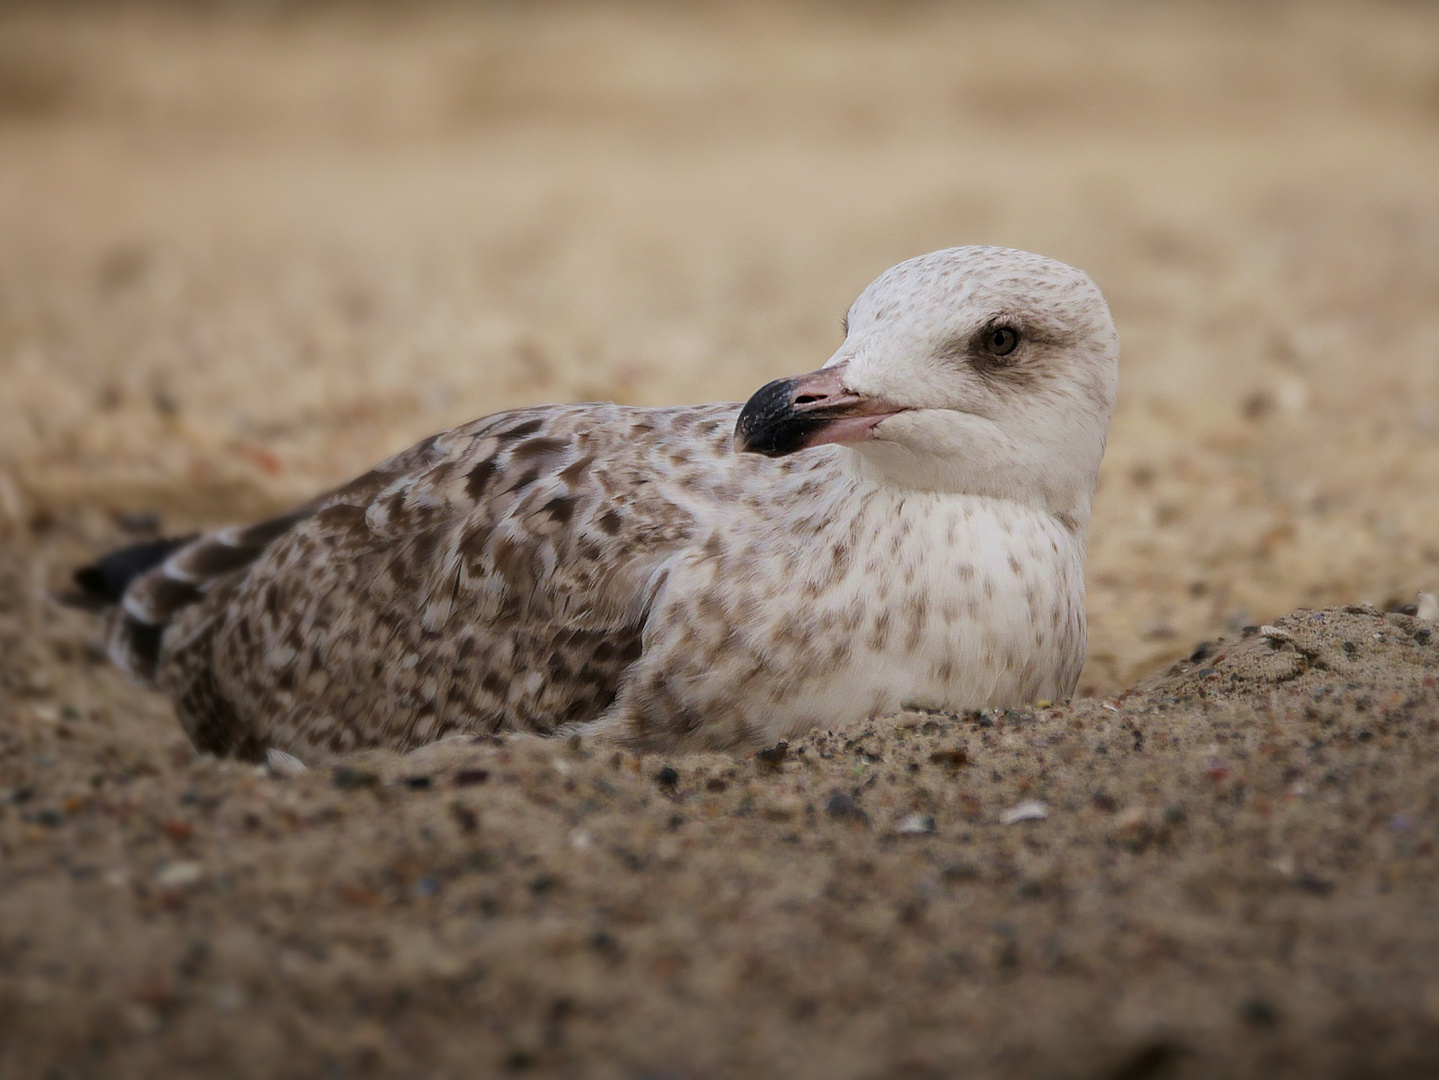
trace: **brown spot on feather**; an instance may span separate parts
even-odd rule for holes
[[[513,448],[510,458],[511,462],[543,461],[554,458],[570,448],[567,440],[551,437],[540,437],[523,442]]]
[[[593,453],[579,458],[564,469],[558,475],[558,479],[571,486],[579,482],[585,472],[595,459]]]
[[[492,457],[480,462],[471,469],[468,475],[466,485],[466,493],[472,500],[479,501],[484,494],[486,489],[498,470],[496,460]]]
[[[572,496],[560,495],[552,499],[541,508],[541,513],[547,514],[557,525],[562,526],[568,523],[574,515],[576,501]]]
[[[496,437],[502,439],[509,439],[524,438],[537,432],[543,428],[544,420],[539,418],[523,422],[515,427],[501,432],[496,432]]]

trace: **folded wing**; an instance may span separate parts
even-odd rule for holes
[[[110,653],[136,680],[169,692],[194,743],[207,752],[258,759],[272,746],[308,760],[368,745],[413,747],[454,732],[514,729],[542,732],[596,717],[615,697],[625,671],[640,655],[642,627],[667,563],[724,500],[735,405],[651,411],[608,405],[578,405],[502,413],[428,439],[341,488],[273,520],[204,537],[181,547],[129,585],[111,625]]]

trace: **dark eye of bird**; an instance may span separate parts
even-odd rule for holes
[[[986,350],[994,356],[1006,356],[1015,350],[1019,342],[1019,335],[1013,328],[1006,326],[1001,326],[990,329],[985,333],[984,342]]]

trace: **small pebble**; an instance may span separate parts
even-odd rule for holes
[[[1241,1019],[1252,1026],[1265,1028],[1272,1027],[1278,1022],[1279,1016],[1273,1005],[1263,999],[1251,998],[1241,1003],[1238,1010]]]
[[[859,824],[868,824],[868,816],[852,796],[844,793],[836,792],[830,796],[826,804],[826,814],[833,819]]]
[[[951,769],[958,769],[968,764],[969,760],[967,752],[963,747],[932,752],[929,758],[930,762]]]
[[[203,878],[203,866],[197,861],[182,861],[164,864],[156,873],[155,880],[160,886],[170,888],[180,888],[196,884]]]
[[[210,997],[211,1005],[218,1012],[227,1014],[236,1012],[245,1005],[245,996],[243,990],[238,986],[232,983],[222,983],[213,988]]]
[[[898,835],[923,835],[932,834],[937,831],[934,817],[920,814],[913,814],[902,818],[895,825],[894,832]]]
[[[756,762],[760,773],[775,773],[780,771],[788,754],[789,746],[788,741],[781,741],[774,746],[756,753]]]
[[[193,826],[188,822],[176,819],[165,821],[162,827],[165,834],[172,841],[179,843],[189,840],[193,835]]]
[[[450,805],[450,814],[462,833],[470,834],[476,831],[479,825],[478,815],[471,809],[458,800]]]
[[[1048,816],[1048,808],[1044,802],[1035,800],[1022,802],[1003,812],[1000,818],[1001,824],[1010,825],[1028,821],[1045,820]]]
[[[1307,874],[1300,877],[1295,881],[1295,885],[1301,890],[1317,897],[1327,897],[1334,891],[1334,883]]]

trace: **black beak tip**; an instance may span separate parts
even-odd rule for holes
[[[735,428],[734,445],[737,452],[757,453],[769,457],[781,457],[803,448],[810,436],[825,424],[825,420],[817,416],[796,415],[793,402],[795,378],[773,380],[754,393],[741,410]]]

